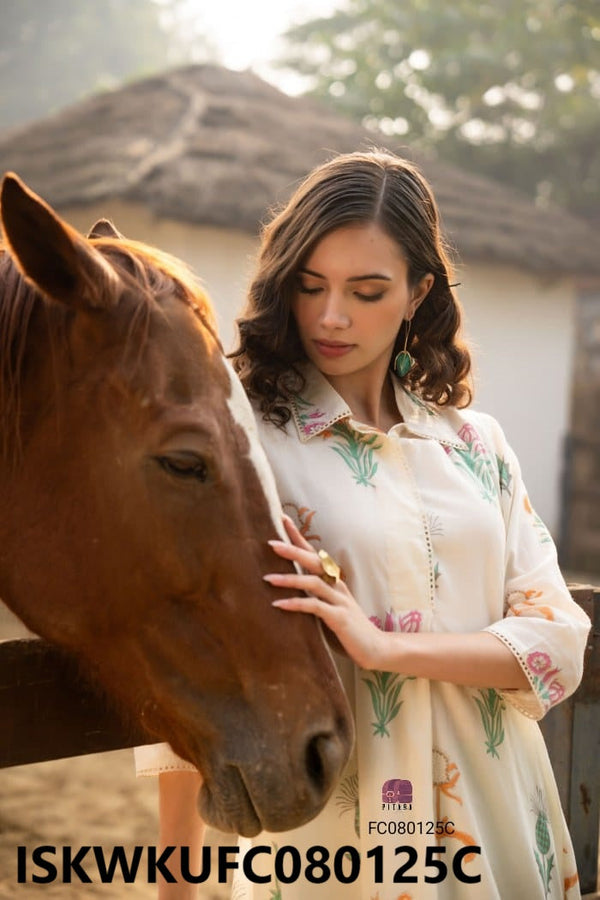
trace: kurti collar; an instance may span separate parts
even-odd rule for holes
[[[295,424],[301,441],[305,443],[312,438],[325,432],[337,422],[352,419],[352,413],[349,407],[317,368],[307,364],[302,371],[307,381],[300,395],[295,395],[292,401],[292,411]],[[450,423],[448,414],[435,405],[424,401],[414,394],[404,389],[396,376],[392,375],[396,403],[403,420],[401,428],[419,437],[436,440],[443,444],[465,450],[466,446]],[[365,430],[375,430],[362,425]]]

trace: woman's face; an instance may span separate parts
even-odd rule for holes
[[[431,288],[434,276],[428,274],[412,289],[408,282],[408,265],[398,244],[375,223],[345,226],[330,232],[316,246],[298,273],[292,308],[303,348],[307,356],[325,376],[335,377],[380,371],[383,375],[389,364],[395,341],[403,319],[412,317],[417,307]]]

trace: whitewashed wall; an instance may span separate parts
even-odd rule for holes
[[[465,262],[457,276],[462,283],[458,291],[465,310],[465,327],[475,360],[475,406],[497,417],[520,459],[532,503],[555,535],[558,529],[563,440],[568,428],[572,357],[574,338],[574,292],[571,280],[546,281],[512,267]],[[257,245],[255,239],[245,233],[155,218],[143,207],[111,201],[97,206],[62,211],[68,221],[84,232],[101,216],[110,217],[125,236],[151,243],[186,260],[201,279],[214,301],[225,349],[233,347],[234,319],[240,312]]]
[[[61,210],[61,216],[85,234],[98,218],[105,217],[111,219],[119,231],[128,238],[143,241],[181,258],[190,265],[210,295],[217,313],[221,337],[226,349],[231,349],[234,342],[234,322],[241,310],[256,251],[257,241],[244,232],[190,224],[167,219],[157,219],[144,207],[117,201],[109,201],[93,206]]]

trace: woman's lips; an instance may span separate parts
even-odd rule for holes
[[[320,354],[329,358],[336,358],[344,355],[353,349],[354,345],[344,343],[315,340],[314,344]]]

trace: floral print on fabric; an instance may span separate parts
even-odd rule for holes
[[[373,734],[382,737],[391,737],[387,726],[393,721],[398,714],[403,702],[399,699],[404,683],[415,679],[411,676],[406,678],[390,672],[374,671],[362,679],[369,689],[375,720],[372,724]]]
[[[283,896],[280,884],[278,879],[276,873],[273,873],[273,881],[275,886],[271,888],[269,896],[269,900],[283,900]],[[272,843],[271,845],[273,852],[273,856],[276,856],[279,849],[277,843]]]
[[[565,690],[563,686],[555,677],[561,670],[553,664],[549,654],[541,651],[533,651],[528,654],[526,660],[527,666],[532,676],[532,681],[543,703],[549,708],[562,700],[565,694]]]
[[[504,494],[511,495],[512,490],[511,485],[513,478],[509,465],[505,459],[497,454],[496,455],[496,460],[498,472],[500,492]]]
[[[377,434],[366,434],[356,433],[346,422],[338,422],[331,427],[331,432],[336,439],[330,446],[344,461],[353,473],[356,484],[363,486],[374,486],[373,479],[377,471],[378,464],[374,457],[374,451],[379,450],[382,446]]]
[[[461,776],[460,770],[455,762],[451,762],[448,754],[438,748],[433,748],[432,759],[433,785],[436,798],[436,821],[446,824],[450,819],[442,814],[443,796],[463,806],[463,800],[459,793],[458,782]],[[453,823],[452,831],[449,837],[467,847],[476,846],[478,842],[471,834],[460,829]],[[476,854],[470,853],[465,856],[465,863],[474,861]]]
[[[503,713],[506,707],[501,695],[493,689],[479,689],[479,697],[474,697],[475,702],[478,706],[486,736],[486,751],[491,757],[499,758],[498,748],[504,741]]]
[[[532,507],[527,494],[525,494],[523,499],[524,509],[532,518],[532,524],[538,535],[539,540],[541,544],[552,543],[552,538],[545,524]]]
[[[410,632],[414,633],[420,630],[422,622],[422,613],[417,610],[413,610],[398,613],[389,608],[383,621],[379,616],[374,615],[369,618],[380,630],[388,632]]]
[[[439,415],[435,408],[431,405],[424,402],[415,394],[408,391],[405,391],[406,396],[411,400],[413,404],[423,411],[430,417],[436,417]]]
[[[483,498],[490,502],[495,502],[498,496],[498,472],[485,446],[475,428],[469,423],[465,423],[458,432],[458,436],[466,445],[465,449],[454,447],[445,446],[446,452],[457,466],[466,474],[477,483]]]
[[[354,820],[354,828],[356,836],[360,837],[359,793],[358,779],[358,775],[356,772],[343,779],[339,786],[335,801],[340,811],[340,816],[348,812],[352,813]]]
[[[517,616],[539,616],[551,621],[555,621],[555,616],[552,607],[537,602],[544,596],[542,591],[531,589],[526,591],[514,591],[509,594],[507,598],[507,614]]]
[[[550,891],[555,858],[554,853],[551,853],[552,843],[549,828],[549,822],[543,799],[542,790],[537,786],[532,810],[536,818],[535,825],[535,838],[536,848],[534,852],[546,898]]]
[[[301,430],[305,436],[309,436],[322,428],[323,422],[327,420],[328,414],[320,409],[315,407],[309,402],[300,396],[295,394],[294,401]]]
[[[288,502],[283,504],[283,509],[295,522],[302,536],[308,541],[320,543],[321,539],[320,535],[312,532],[312,521],[317,511],[308,507]]]

